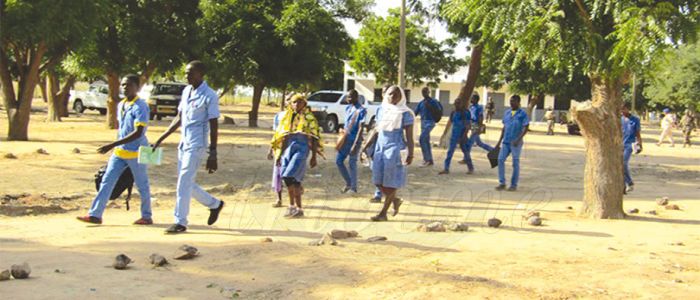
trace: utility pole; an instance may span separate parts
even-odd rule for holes
[[[636,112],[636,107],[637,89],[636,74],[633,74],[632,83],[632,92],[631,103],[632,111],[635,112]]]
[[[398,84],[401,89],[405,88],[405,80],[406,58],[406,35],[405,31],[406,23],[406,0],[402,0],[401,13],[400,38],[400,52],[398,72],[399,73]]]

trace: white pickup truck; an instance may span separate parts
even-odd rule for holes
[[[80,91],[70,90],[69,107],[72,107],[75,112],[82,113],[88,109],[97,110],[100,114],[105,115],[107,112],[108,86],[105,82],[97,81],[90,84],[88,91]]]
[[[345,109],[350,104],[346,101],[345,92],[339,91],[323,90],[315,92],[308,97],[308,104],[316,117],[324,132],[336,132],[344,125],[345,115]],[[377,109],[381,106],[370,101],[366,101],[365,97],[360,94],[359,99],[360,103],[367,109],[367,113],[364,125],[370,128],[374,125]]]

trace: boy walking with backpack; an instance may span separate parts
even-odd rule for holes
[[[418,104],[415,110],[415,114],[420,116],[421,120],[421,132],[419,140],[424,161],[422,167],[430,166],[434,164],[431,148],[430,139],[430,133],[441,119],[443,108],[439,101],[430,97],[430,87],[423,87],[422,92],[423,100]]]

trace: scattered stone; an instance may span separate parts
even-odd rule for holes
[[[315,240],[310,242],[309,245],[314,246],[331,245],[336,246],[334,245],[338,245],[338,242],[332,237],[330,233],[325,233],[319,240]]]
[[[502,221],[500,219],[494,218],[492,218],[487,221],[487,225],[490,227],[497,228],[502,224]]]
[[[262,237],[260,241],[263,243],[269,243],[273,242],[272,238],[268,237],[264,237],[263,239]]]
[[[123,270],[127,268],[128,264],[130,264],[132,261],[129,257],[124,254],[120,254],[116,256],[114,261],[112,265],[115,269],[119,270]]]
[[[328,233],[335,239],[340,239],[353,238],[358,236],[358,232],[354,231],[347,231],[335,229]]]
[[[12,153],[8,153],[4,155],[4,158],[9,159],[17,159],[17,157]]]
[[[80,154],[81,152],[82,151],[78,148],[74,148],[72,151],[72,153],[76,154]]]
[[[22,263],[24,264],[18,265],[12,265],[11,268],[11,275],[16,279],[24,279],[28,278],[31,272],[31,269],[27,262]]]
[[[536,211],[529,211],[522,217],[525,219],[529,219],[533,217],[540,217],[540,212]]]
[[[11,276],[11,274],[10,270],[2,270],[4,271],[0,272],[0,281],[10,280]]]
[[[167,264],[168,264],[168,262],[166,258],[161,255],[154,253],[149,257],[151,264],[157,267],[163,266]]]
[[[667,210],[680,210],[680,207],[678,205],[674,204],[669,204],[671,205],[666,205],[665,208]]]
[[[674,242],[672,243],[671,244],[671,245],[676,246],[684,246],[686,245],[682,242]]]
[[[35,151],[39,154],[47,155],[49,154],[45,149],[41,148],[40,148]]]
[[[231,117],[227,116],[224,116],[223,123],[223,124],[228,125],[236,125],[236,124],[235,120]]]
[[[683,283],[683,280],[679,279],[674,279],[674,282],[677,283]]]
[[[416,229],[421,232],[445,232],[446,230],[444,224],[440,222],[431,222],[433,223],[426,224],[422,224]]]
[[[574,207],[570,206],[565,207],[568,209],[566,210],[573,210],[573,208]]]
[[[635,208],[628,210],[628,214],[635,214],[639,213],[639,209]]]
[[[612,247],[608,247],[607,249],[613,251],[618,251],[618,249]]]
[[[199,253],[197,248],[191,246],[184,244],[186,245],[183,245],[178,248],[179,252],[174,255],[176,260],[182,260],[191,259],[198,255]]]
[[[61,274],[65,274],[65,271],[60,269],[55,269],[54,272],[57,273]]]
[[[367,242],[372,242],[387,241],[387,237],[383,236],[374,236],[367,239]]]
[[[664,206],[668,204],[669,202],[669,198],[667,197],[663,197],[658,199],[657,198],[656,203],[660,206]]]
[[[657,215],[657,212],[654,210],[649,211],[645,212],[646,214],[653,215]]]
[[[528,223],[533,226],[541,226],[542,224],[542,219],[538,216],[533,216],[528,219]]]
[[[459,223],[454,223],[449,226],[449,230],[452,231],[461,232],[468,231],[469,226],[468,225],[467,223],[461,222]]]

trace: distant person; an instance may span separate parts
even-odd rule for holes
[[[442,114],[443,108],[440,102],[430,96],[430,90],[427,86],[422,89],[423,98],[419,103],[415,109],[415,114],[421,117],[421,132],[419,140],[423,157],[423,162],[422,167],[430,166],[434,164],[430,140],[430,135],[438,120],[436,118]]]
[[[687,109],[686,110],[681,121],[681,124],[683,129],[684,139],[684,143],[683,147],[691,147],[692,145],[691,139],[693,131],[696,129],[696,125],[695,114],[691,110]]]
[[[566,125],[570,123],[568,120],[567,114],[564,112],[560,111],[558,114],[559,122],[559,124]]]
[[[627,102],[623,104],[621,111],[621,122],[623,145],[623,168],[624,174],[625,194],[634,190],[634,183],[631,177],[629,169],[629,161],[636,145],[638,147],[635,153],[640,153],[642,150],[641,125],[640,119],[630,113],[631,104]]]
[[[319,126],[317,121],[307,104],[306,98],[300,94],[296,94],[291,98],[289,107],[283,117],[271,142],[272,148],[280,155],[274,159],[280,170],[282,178],[288,190],[290,204],[284,216],[288,218],[299,218],[304,216],[302,203],[303,183],[306,171],[307,160],[311,169],[317,166],[317,154],[324,155]]]
[[[118,103],[117,112],[118,126],[117,141],[97,148],[97,153],[104,154],[114,149],[113,153],[109,160],[97,195],[94,199],[87,216],[77,217],[79,221],[95,224],[101,224],[104,211],[110,196],[119,178],[127,167],[131,170],[141,199],[141,218],[135,221],[135,225],[153,225],[149,182],[146,165],[138,163],[138,151],[139,147],[148,145],[146,133],[150,112],[146,101],[137,97],[140,84],[139,76],[131,74],[124,77],[120,82],[126,97]]]
[[[412,110],[406,104],[406,98],[401,88],[392,85],[387,91],[377,116],[377,131],[369,140],[376,140],[375,150],[373,158],[373,171],[372,175],[373,183],[380,188],[385,198],[383,209],[375,216],[371,217],[371,221],[388,221],[387,214],[389,207],[393,205],[393,216],[398,213],[402,202],[396,195],[398,190],[406,185],[407,179],[407,166],[412,163],[414,151],[413,126],[415,117]]]
[[[271,146],[268,153],[268,159],[273,161],[272,188],[277,195],[277,199],[273,206],[274,207],[282,207],[282,176],[281,171],[275,160],[275,157],[279,157],[281,155],[280,150],[282,149],[273,149]],[[273,132],[276,132],[283,117],[286,111],[286,110],[275,113],[273,120],[273,127],[272,125]],[[289,98],[284,103],[289,103]],[[285,104],[286,107],[289,104]]]
[[[219,100],[217,93],[209,87],[204,78],[206,71],[205,65],[200,61],[194,60],[186,66],[185,72],[188,84],[183,90],[181,100],[178,109],[178,114],[173,120],[168,128],[160,137],[153,146],[154,149],[160,146],[163,141],[181,126],[181,140],[178,146],[178,177],[176,193],[175,223],[166,229],[166,233],[175,234],[187,231],[190,203],[192,196],[210,210],[207,224],[212,225],[216,222],[224,205],[223,201],[215,198],[195,183],[195,178],[208,149],[206,164],[206,169],[210,175],[218,170],[217,153],[218,136]]]
[[[673,138],[673,129],[675,128],[677,121],[675,114],[671,112],[672,111],[668,108],[663,109],[664,116],[661,122],[661,127],[662,131],[656,146],[660,146],[666,139],[670,142],[671,147],[674,147],[675,144]]]
[[[498,158],[498,164],[499,184],[495,189],[500,191],[506,189],[505,170],[505,162],[508,156],[512,156],[513,173],[511,179],[511,184],[507,191],[516,191],[518,186],[520,167],[520,157],[523,146],[523,139],[529,128],[529,118],[524,110],[520,108],[521,99],[519,95],[513,95],[510,99],[510,108],[505,111],[502,119],[503,127],[498,143],[500,150]]]
[[[344,128],[341,130],[340,137],[336,146],[337,153],[336,160],[336,164],[341,175],[345,181],[345,187],[340,191],[343,193],[350,191],[357,194],[358,188],[358,183],[357,164],[360,153],[360,149],[362,144],[362,130],[367,111],[360,103],[358,92],[354,89],[350,89],[346,95],[349,104],[345,110]],[[345,166],[345,159],[348,159],[348,167]]]
[[[481,140],[481,136],[484,131],[485,127],[484,122],[484,108],[478,104],[480,99],[478,94],[473,94],[470,100],[471,104],[469,108],[471,119],[471,133],[467,142],[467,152],[469,157],[474,145],[475,144],[488,152],[493,151],[493,147],[485,143]],[[469,166],[468,174],[472,174],[474,170],[473,164],[470,168]]]
[[[465,101],[458,99],[456,99],[454,103],[455,109],[451,114],[445,129],[445,134],[447,133],[447,129],[451,128],[451,132],[448,149],[444,163],[444,169],[438,174],[440,175],[449,174],[451,160],[458,145],[462,151],[465,158],[464,160],[469,168],[469,173],[473,172],[473,165],[467,146],[469,137],[468,135],[471,125],[471,116],[469,110],[467,110]]]
[[[554,135],[555,116],[554,113],[553,109],[550,107],[548,107],[545,113],[544,118],[544,119],[547,123],[547,135]]]
[[[488,99],[487,103],[485,107],[486,111],[486,123],[490,123],[494,114],[495,114],[495,104],[492,97],[488,97]]]

